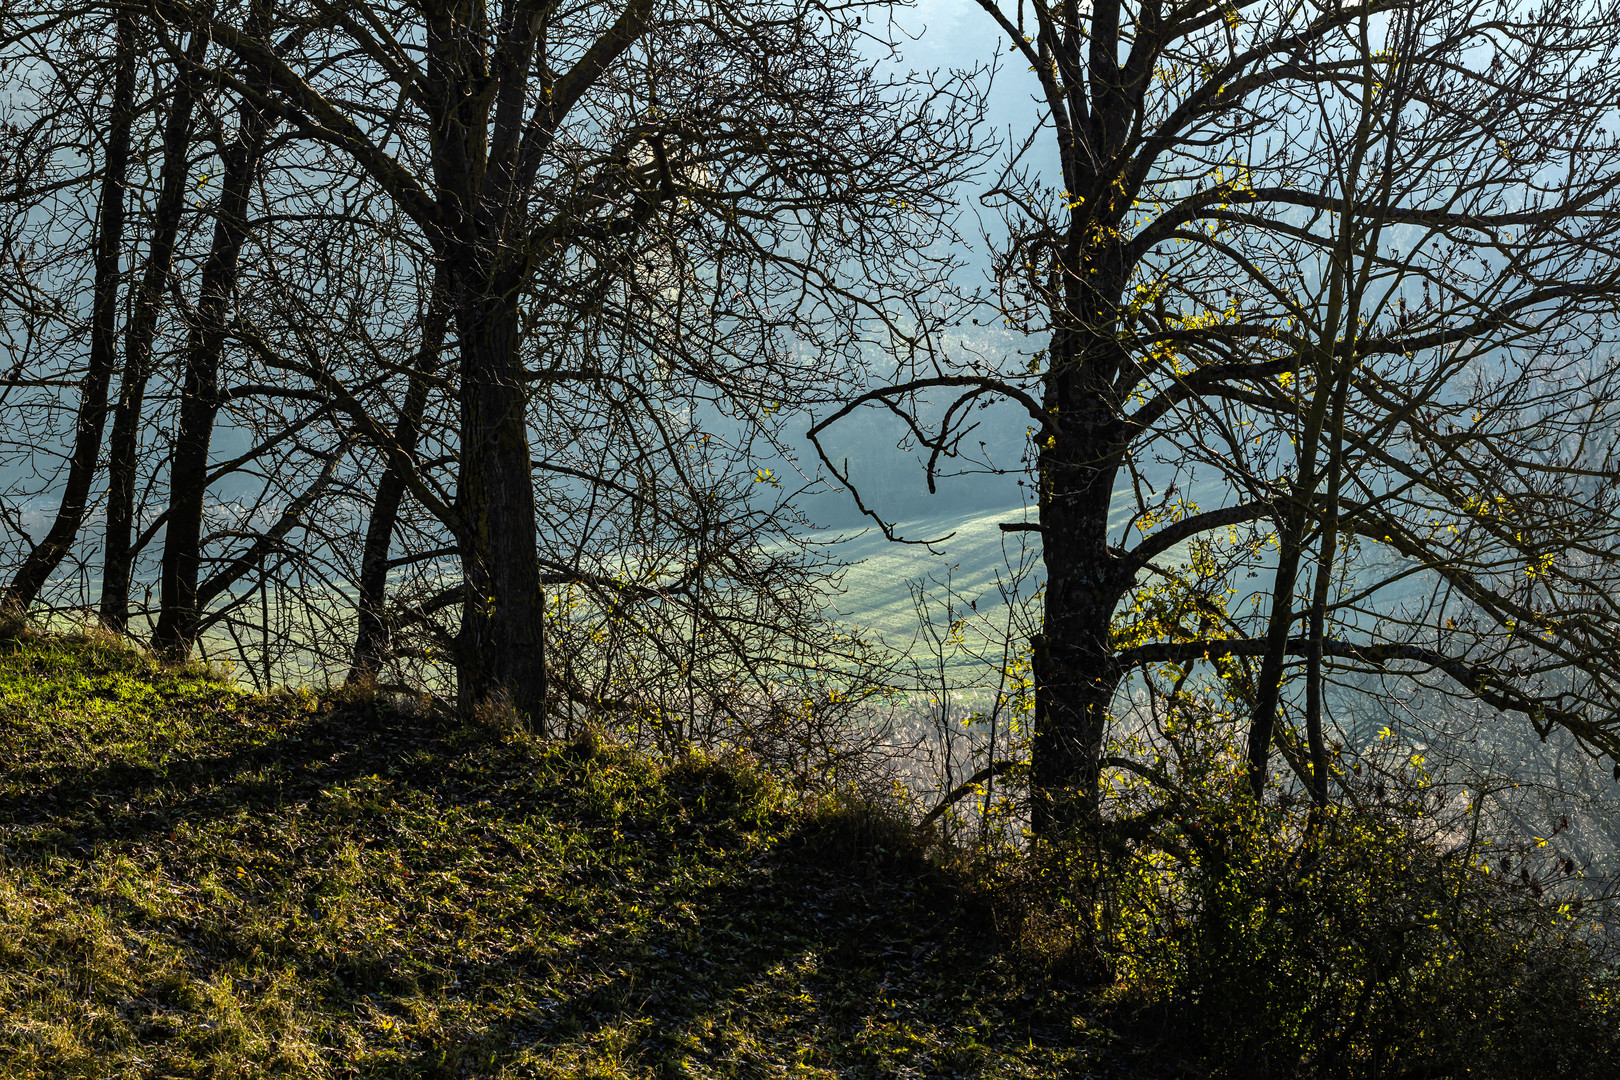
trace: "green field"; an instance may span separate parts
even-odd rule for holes
[[[925,662],[931,654],[928,638],[922,635],[914,590],[923,589],[927,593],[926,616],[939,627],[952,618],[969,622],[968,648],[952,651],[951,666],[960,670],[976,665],[983,646],[1006,635],[1009,614],[1027,639],[1034,608],[1028,604],[1044,574],[1038,563],[1038,537],[1031,533],[1004,533],[997,527],[1001,522],[1022,520],[1022,512],[1015,508],[903,523],[897,531],[907,539],[940,540],[930,546],[891,542],[876,527],[857,534],[830,530],[812,535],[818,542],[838,541],[832,551],[848,565],[832,605],[843,621],[864,632],[877,634],[892,648]],[[1025,601],[1022,612],[1009,613],[997,581]],[[1029,547],[1021,588],[1014,578],[1024,545]]]
[[[948,652],[947,665],[956,680],[975,679],[987,660],[999,658],[1000,643],[1010,637],[1021,644],[1038,629],[1039,604],[1034,600],[1045,576],[1038,533],[1003,533],[999,524],[1034,520],[1034,514],[1016,506],[998,510],[948,514],[898,524],[896,532],[907,540],[939,540],[931,545],[891,542],[875,527],[864,530],[825,530],[810,534],[815,541],[832,544],[835,556],[848,565],[832,605],[844,622],[880,636],[887,645],[922,663],[934,659],[929,637],[921,629],[914,591],[922,587],[928,595],[927,615],[937,627],[953,620],[964,620],[962,642]],[[1110,525],[1120,529],[1129,517],[1128,502],[1119,498]],[[1177,547],[1163,560],[1172,563],[1183,557],[1184,547]]]

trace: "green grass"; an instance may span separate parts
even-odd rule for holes
[[[697,759],[665,764],[597,743],[550,744],[516,732],[455,726],[425,711],[319,701],[309,693],[255,696],[196,671],[166,671],[108,641],[80,637],[0,643],[0,1077],[456,1076],[635,1077],[1148,1075],[1135,1042],[1109,1032],[1079,989],[1011,947],[989,910],[923,854],[904,826],[865,803],[793,796],[748,765]]]

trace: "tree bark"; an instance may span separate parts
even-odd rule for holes
[[[247,212],[251,188],[259,168],[269,128],[263,113],[245,101],[240,105],[237,138],[226,148],[221,196],[211,249],[203,268],[199,301],[186,348],[184,380],[171,469],[169,510],[161,568],[161,608],[152,643],[163,657],[176,662],[189,656],[199,630],[198,586],[201,536],[213,426],[222,400],[218,376],[237,281],[240,253],[248,235]]]
[[[31,604],[73,545],[83,522],[100,454],[108,404],[107,400],[116,349],[119,264],[125,223],[125,196],[134,112],[135,74],[133,14],[121,10],[115,21],[114,79],[97,229],[89,357],[75,424],[75,436],[62,497],[52,527],[26,558],[4,594],[4,602],[25,608]]]
[[[463,569],[463,604],[457,651],[458,707],[465,716],[482,707],[509,705],[543,734],[545,727],[544,599],[541,589],[525,383],[520,352],[518,301],[530,256],[523,251],[535,149],[555,135],[555,125],[577,91],[548,85],[552,111],[526,121],[524,102],[543,19],[493,26],[483,5],[454,5],[432,12],[427,21],[427,90],[433,101],[433,172],[444,222],[435,245],[449,272],[460,355],[458,475],[453,524]],[[645,27],[650,4],[642,0],[629,6],[569,77],[596,78],[596,65],[627,49]]]
[[[99,616],[106,627],[121,632],[127,629],[133,558],[132,540],[140,428],[162,295],[171,272],[188,176],[187,160],[196,98],[195,80],[188,71],[178,73],[163,137],[160,189],[142,280],[133,295],[125,335],[123,371],[109,446],[107,510]],[[206,54],[207,37],[194,32],[186,50],[189,62],[200,63]]]
[[[1249,788],[1257,800],[1262,795],[1269,776],[1270,749],[1275,735],[1283,672],[1288,650],[1289,635],[1295,617],[1294,596],[1302,554],[1303,514],[1289,507],[1280,528],[1278,567],[1275,574],[1270,618],[1267,628],[1266,646],[1257,683],[1255,708],[1252,713],[1247,748]]]
[[[541,589],[525,394],[518,357],[518,316],[514,282],[472,280],[458,274],[456,322],[461,345],[460,462],[457,498],[458,539],[464,576],[463,618],[458,641],[458,704],[464,713],[506,701],[544,735],[546,683],[543,623],[544,598]]]
[[[1134,567],[1109,549],[1108,523],[1115,479],[1127,444],[1108,383],[1120,360],[1114,336],[1094,329],[1115,322],[1112,306],[1093,294],[1071,296],[1081,329],[1059,328],[1052,341],[1044,402],[1052,434],[1039,454],[1040,512],[1047,575],[1044,630],[1046,653],[1037,672],[1035,735],[1032,762],[1032,827],[1038,835],[1099,823],[1100,764],[1112,700],[1123,674],[1110,639],[1115,608],[1134,580]]]

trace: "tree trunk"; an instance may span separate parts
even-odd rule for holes
[[[1047,571],[1043,655],[1037,659],[1035,736],[1032,763],[1033,806],[1032,826],[1037,835],[1098,824],[1100,765],[1111,703],[1122,676],[1111,641],[1112,618],[1118,603],[1134,579],[1133,569],[1108,549],[1108,520],[1115,478],[1123,449],[1120,421],[1110,403],[1106,369],[1114,366],[1106,352],[1118,348],[1109,341],[1094,353],[1079,344],[1101,335],[1063,333],[1054,334],[1045,403],[1054,434],[1039,456],[1043,556]]]
[[[458,478],[453,518],[463,573],[463,612],[457,644],[458,706],[465,716],[480,708],[510,706],[544,734],[546,686],[543,621],[534,496],[519,329],[518,300],[529,255],[518,242],[528,230],[527,187],[512,188],[525,121],[523,106],[532,42],[495,30],[483,4],[447,7],[427,21],[427,92],[433,103],[433,169],[444,226],[436,243],[449,272],[460,355]],[[484,43],[497,39],[507,41],[517,54],[503,47],[492,58]],[[522,57],[519,67],[507,67],[516,54]]]
[[[386,586],[392,537],[406,489],[405,480],[392,466],[386,467],[380,479],[371,510],[363,551],[357,605],[357,633],[347,682],[357,682],[375,677],[389,648],[391,629],[386,618]],[[393,433],[394,441],[407,456],[414,456],[429,390],[427,375],[438,366],[448,326],[447,277],[440,261],[423,320],[422,340],[409,379],[404,403]]]
[[[460,469],[456,505],[465,594],[458,646],[458,703],[463,712],[507,701],[543,735],[545,724],[546,676],[544,658],[543,605],[538,560],[535,508],[526,412],[526,394],[520,367],[516,282],[504,280],[507,276],[474,272],[456,275],[457,326],[461,347]]]
[[[199,629],[198,588],[201,537],[212,432],[221,399],[218,375],[237,279],[240,253],[248,234],[247,212],[251,189],[264,148],[268,126],[258,109],[245,101],[240,107],[238,136],[226,151],[222,192],[211,249],[204,266],[195,324],[189,334],[179,418],[171,467],[170,500],[161,570],[161,609],[153,637],[153,646],[170,661],[184,660],[190,654]]]
[[[195,83],[189,73],[178,74],[163,138],[160,189],[145,266],[139,287],[134,292],[125,334],[124,363],[109,448],[107,509],[99,615],[104,625],[119,632],[126,631],[133,561],[132,538],[140,428],[161,299],[171,271],[188,177],[187,161],[196,95]],[[194,33],[187,49],[188,60],[200,64],[206,53],[207,37]]]
[[[96,245],[89,358],[76,420],[75,436],[64,490],[52,528],[27,557],[4,594],[4,602],[25,608],[31,604],[73,545],[83,521],[99,458],[107,411],[107,399],[116,349],[118,278],[125,217],[125,196],[135,96],[134,19],[128,11],[120,11],[115,21],[114,78]]]
[[[1290,507],[1280,523],[1279,560],[1275,575],[1270,618],[1267,629],[1266,645],[1257,682],[1255,707],[1252,713],[1247,749],[1249,787],[1256,800],[1263,794],[1269,775],[1270,748],[1276,735],[1276,725],[1289,637],[1295,619],[1294,596],[1302,554],[1304,524],[1302,511]]]

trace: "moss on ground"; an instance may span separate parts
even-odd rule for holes
[[[113,642],[85,637],[0,642],[0,1075],[7,1077],[510,1076],[1154,1076],[1137,1045],[1099,1024],[1083,990],[1015,962],[979,907],[945,873],[869,826],[846,829],[847,807],[794,798],[748,766],[699,760],[663,765],[624,751],[448,725],[430,713],[324,703],[307,694],[255,696],[193,670],[164,670]]]

